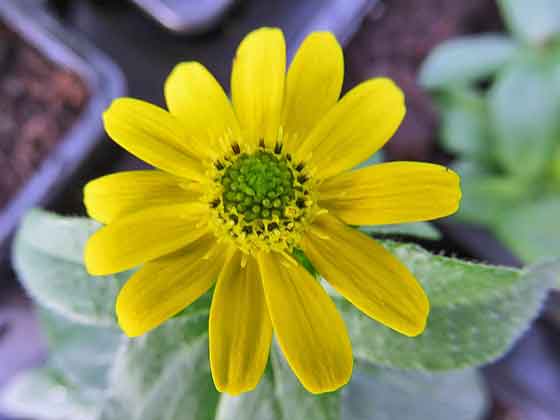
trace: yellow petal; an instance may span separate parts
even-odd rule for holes
[[[283,142],[288,151],[295,152],[309,132],[338,100],[341,91],[344,73],[343,52],[334,35],[328,32],[316,32],[309,35],[304,41],[297,52],[289,68],[286,85],[286,96],[283,111]]]
[[[396,131],[405,115],[404,94],[391,80],[383,78],[376,78],[365,82],[357,86],[345,95],[323,118],[304,141],[297,153],[296,158],[300,160],[309,161],[312,167],[317,169],[316,175],[320,178],[326,178],[354,167],[368,158],[383,146]]]
[[[201,154],[215,159],[224,153],[224,146],[241,140],[239,126],[231,104],[219,83],[205,67],[196,62],[186,62],[177,65],[166,81],[164,91],[168,108],[172,114],[178,118],[184,125],[189,139],[189,143]]]
[[[96,231],[89,239],[86,245],[84,257],[87,270],[91,275],[105,275],[126,270],[174,251],[201,237],[208,229],[207,223],[208,211],[207,207],[199,204],[181,204],[172,206],[158,207],[151,207],[124,217]]]
[[[84,189],[84,202],[89,216],[98,221],[106,224],[126,215],[139,211],[145,208],[173,204],[188,203],[198,199],[201,195],[195,183],[185,181],[161,171],[153,170],[140,170],[117,173],[101,177],[89,182]]]
[[[352,371],[353,359],[351,346],[346,327],[334,304],[320,284],[302,267],[294,261],[275,253],[261,252],[258,257],[258,262],[270,315],[278,342],[290,366],[304,387],[312,393],[319,393],[333,391],[344,385],[349,381]]]
[[[211,369],[216,389],[234,395],[254,389],[258,383],[266,366],[272,338],[272,324],[269,317],[257,265],[253,257],[248,257],[246,266],[242,268],[242,254],[237,250],[224,268],[219,277],[212,301],[209,324],[209,338]]]
[[[303,250],[316,268],[337,291],[368,316],[393,329],[407,336],[415,336],[421,333],[425,328],[429,311],[429,302],[422,288],[406,267],[384,248],[371,238],[343,224],[331,215],[324,214],[316,218],[302,242]]]
[[[421,221],[434,219],[447,216],[457,211],[461,197],[460,180],[457,174],[445,167],[433,164],[416,162],[392,162],[372,166],[359,170],[339,175],[329,179],[319,187],[319,200],[321,206],[331,211],[348,224],[360,225],[375,224],[389,224]]]
[[[121,290],[117,299],[116,308],[119,323],[124,332],[130,337],[139,336],[158,326],[185,308],[207,291],[211,287],[223,266],[224,254],[224,246],[217,244],[213,235],[206,235],[181,250],[170,255],[155,260],[146,264],[129,279]]]
[[[109,136],[122,147],[139,158],[156,167],[168,172],[191,179],[200,180],[204,178],[204,171],[201,161],[201,156],[197,156],[195,150],[189,147],[185,130],[179,120],[166,111],[156,106],[143,101],[130,98],[119,98],[113,102],[103,115],[104,125]]]
[[[286,58],[286,50],[284,38],[281,30],[273,28],[262,28],[249,33],[239,45],[234,61],[231,78],[231,87],[233,104],[246,142],[256,146],[262,138],[268,146],[274,145],[277,139],[280,122],[284,91]]]

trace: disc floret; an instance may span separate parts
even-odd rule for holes
[[[261,249],[291,252],[292,248],[298,244],[304,226],[308,221],[315,206],[309,181],[301,164],[294,166],[289,155],[283,155],[279,150],[269,151],[262,148],[252,153],[244,153],[233,147],[234,153],[216,164],[217,172],[215,179],[217,193],[210,202],[214,212],[214,227],[221,237],[234,241],[238,248],[247,253],[253,253]]]

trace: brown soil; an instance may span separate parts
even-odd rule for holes
[[[61,139],[83,110],[89,95],[85,84],[76,74],[53,63],[38,51],[29,45],[20,37],[0,22],[0,210],[4,207]]]
[[[421,0],[389,0],[378,4],[366,18],[361,28],[346,49],[347,65],[350,78],[354,83],[376,76],[388,76],[395,80],[405,92],[407,103],[407,116],[397,134],[388,144],[387,150],[391,159],[433,160],[435,133],[437,126],[437,116],[430,98],[416,83],[417,73],[420,65],[430,51],[444,40],[463,34],[491,31],[498,31],[502,28],[496,5],[493,0]]]

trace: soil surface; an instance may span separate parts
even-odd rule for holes
[[[43,160],[61,139],[66,131],[70,128],[82,111],[89,96],[85,83],[73,72],[62,68],[50,61],[38,51],[29,45],[18,35],[7,27],[4,23],[0,21],[0,209],[4,208],[19,189],[31,176]]]
[[[416,83],[417,73],[421,64],[431,50],[443,41],[459,35],[491,31],[500,31],[502,27],[496,4],[493,0],[422,0],[420,8],[417,0],[392,0],[379,3],[367,16],[361,28],[345,50],[350,83],[356,83],[372,77],[385,76],[392,78],[405,92],[407,104],[407,115],[397,134],[386,146],[390,158],[402,160],[433,160],[438,119],[434,107],[428,95]]]

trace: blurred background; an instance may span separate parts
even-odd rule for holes
[[[475,131],[479,120],[470,120],[470,111],[497,79],[498,58],[506,55],[507,46],[499,41],[494,49],[476,51],[470,59],[454,54],[444,59],[454,67],[452,88],[429,79],[440,70],[437,60],[425,61],[438,45],[458,37],[508,33],[516,20],[491,0],[267,0],[0,0],[0,388],[19,370],[42,363],[46,349],[30,304],[10,266],[9,251],[14,230],[25,209],[39,205],[62,214],[83,215],[82,187],[89,179],[112,172],[143,168],[143,164],[108,140],[101,125],[101,113],[114,97],[126,95],[163,105],[163,81],[177,62],[188,60],[201,61],[228,90],[231,62],[237,45],[247,32],[261,26],[276,26],[284,29],[290,57],[307,34],[314,30],[331,30],[345,47],[346,72],[345,90],[366,79],[377,76],[391,77],[405,90],[408,112],[404,123],[383,152],[386,160],[418,160],[452,165],[458,162],[486,162],[487,150],[471,156],[469,147],[484,141],[484,135]],[[485,419],[560,419],[560,298],[552,293],[540,318],[503,359],[483,369],[491,403]],[[504,239],[491,221],[463,218],[471,223],[450,220],[437,223],[443,239],[420,243],[432,251],[495,264],[521,266],[529,253]],[[472,64],[491,68],[479,72],[475,91],[454,89],[465,81],[453,79],[459,71]],[[550,33],[560,32],[560,1],[550,0],[551,13],[535,23],[536,27],[551,26]],[[542,146],[548,156],[558,151],[550,179],[560,179],[560,136],[556,130],[550,150]],[[507,185],[521,185],[518,175],[507,176],[507,166],[491,162],[492,179],[516,179]],[[552,36],[527,47],[523,51],[558,49]],[[560,54],[553,53],[548,64],[556,69],[555,79],[560,85]],[[489,202],[505,188],[489,191],[478,201]],[[560,121],[560,107],[550,104],[551,119]],[[556,208],[553,204],[543,217],[557,220]],[[468,105],[462,109],[453,98],[466,96]],[[493,210],[483,206],[473,213],[484,214]],[[522,78],[520,90],[530,99],[532,90],[524,90]],[[560,189],[546,191],[547,201]],[[494,185],[482,179],[478,185]],[[546,244],[560,254],[551,241]],[[545,94],[552,98],[559,89]]]

